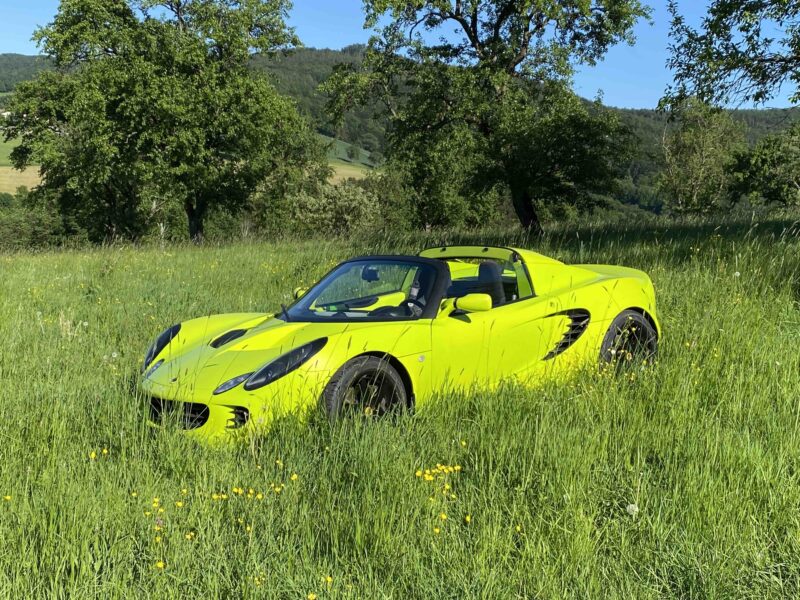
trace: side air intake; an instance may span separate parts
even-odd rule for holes
[[[544,360],[549,360],[554,358],[566,351],[570,347],[581,337],[588,327],[590,320],[590,313],[584,309],[571,309],[549,315],[550,317],[565,316],[569,318],[569,322],[566,330],[563,336],[556,345],[544,358]]]

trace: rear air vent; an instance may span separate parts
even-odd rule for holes
[[[247,331],[246,329],[236,329],[227,332],[215,339],[209,345],[214,348],[218,348],[238,338],[243,336]]]
[[[556,345],[544,358],[544,360],[550,360],[561,354],[574,344],[583,334],[586,330],[589,324],[590,318],[590,313],[584,309],[573,309],[549,315],[550,317],[561,316],[565,316],[569,318],[569,322],[567,328],[562,337]]]

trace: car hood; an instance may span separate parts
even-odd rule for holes
[[[230,319],[226,320],[226,328],[213,335],[208,334],[194,339],[178,336],[160,356],[164,361],[163,365],[150,375],[147,382],[149,388],[155,393],[170,391],[168,397],[210,395],[219,384],[240,375],[253,372],[284,353],[319,338],[328,338],[328,344],[336,344],[343,333],[369,327],[370,323],[344,323],[288,322],[271,317],[248,329],[244,335],[216,348],[210,344],[225,333],[235,329],[243,329],[252,324],[252,320],[230,327]],[[312,359],[311,369],[319,368]]]

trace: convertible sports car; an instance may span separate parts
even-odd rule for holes
[[[208,316],[174,325],[158,336],[145,355],[139,386],[150,402],[150,421],[157,425],[172,420],[192,435],[209,439],[264,430],[277,418],[290,413],[306,414],[309,407],[319,403],[332,419],[350,413],[378,416],[396,409],[420,407],[438,391],[491,388],[508,379],[532,386],[546,378],[564,377],[584,366],[645,360],[655,353],[660,332],[652,282],[644,272],[618,266],[568,265],[532,251],[501,247],[453,246],[427,249],[416,256],[372,256],[355,258],[338,265],[311,288],[295,290],[295,302],[274,315],[245,313]]]

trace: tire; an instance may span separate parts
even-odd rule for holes
[[[654,327],[644,315],[634,310],[625,310],[614,319],[605,335],[601,345],[600,354],[600,363],[601,369],[611,364],[619,368],[642,365],[652,361],[657,352],[658,334]]]
[[[355,358],[345,363],[326,385],[322,395],[322,405],[328,417],[333,420],[348,416],[360,415],[370,417],[379,417],[407,406],[407,393],[400,374],[386,360],[373,356],[365,356]]]

